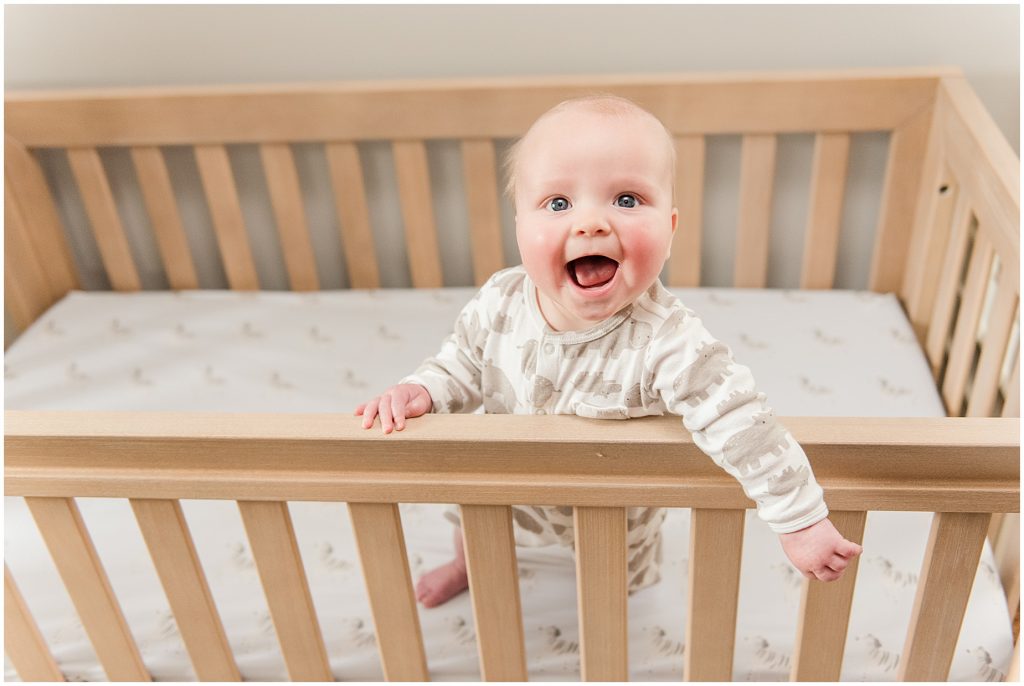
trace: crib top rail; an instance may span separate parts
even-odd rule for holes
[[[848,70],[813,72],[572,76],[331,83],[8,92],[5,96],[5,132],[27,147],[63,146],[158,145],[255,142],[457,138],[508,138],[520,135],[538,115],[559,100],[604,89],[636,100],[660,117],[673,134],[774,133],[835,130],[844,132],[894,129],[931,104],[941,78],[963,76],[960,69],[951,67]]]
[[[675,418],[646,418],[625,423],[558,417],[430,415],[419,419],[401,433],[387,436],[360,428],[355,418],[324,414],[254,414],[59,412],[6,411],[5,492],[9,495],[66,497],[199,498],[373,502],[457,502],[466,504],[557,503],[581,506],[653,506],[740,509],[753,507],[736,482],[700,452]],[[1019,421],[1010,418],[785,418],[784,422],[806,451],[833,509],[999,512],[1019,512]]]

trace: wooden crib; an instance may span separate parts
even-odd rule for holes
[[[946,680],[985,536],[993,542],[1012,618],[1019,608],[1019,363],[1015,349],[1019,289],[1019,161],[960,72],[954,68],[839,72],[540,78],[8,93],[6,97],[5,274],[7,314],[24,329],[82,281],[72,256],[62,193],[78,193],[111,288],[140,291],[143,281],[100,149],[128,149],[170,289],[211,287],[200,282],[166,164],[167,146],[191,146],[228,286],[245,291],[268,286],[256,265],[226,145],[257,144],[290,288],[313,291],[321,286],[292,147],[300,142],[324,144],[350,288],[378,288],[386,259],[406,260],[414,287],[458,286],[443,273],[426,142],[452,139],[460,144],[473,276],[477,285],[505,265],[495,142],[519,136],[539,113],[566,97],[598,91],[629,96],[658,115],[677,139],[680,223],[667,275],[671,286],[700,286],[706,137],[743,136],[734,286],[766,287],[777,136],[796,132],[815,136],[800,288],[833,288],[852,134],[889,132],[888,157],[868,283],[872,291],[897,293],[932,366],[948,419],[783,418],[808,454],[840,532],[859,542],[870,509],[936,512],[898,675],[904,680]],[[626,506],[693,507],[685,677],[691,681],[731,679],[744,510],[753,506],[736,483],[702,454],[671,417],[604,423],[572,417],[430,415],[392,436],[360,430],[357,419],[337,416],[6,411],[5,494],[25,497],[101,663],[112,681],[150,679],[74,501],[78,497],[129,498],[196,672],[200,679],[231,680],[240,678],[178,501],[189,497],[237,500],[291,679],[332,679],[286,504],[298,500],[347,501],[372,606],[384,675],[390,680],[424,680],[428,675],[397,503],[460,503],[482,674],[486,680],[525,680],[526,671],[510,504],[574,505],[582,678],[589,680],[626,680]],[[838,680],[857,571],[855,563],[839,583],[804,583],[792,679]],[[23,679],[44,681],[62,677],[9,572],[5,576],[5,650]],[[390,141],[405,243],[387,246],[371,223],[359,143]],[[72,189],[52,183],[39,159],[63,148],[73,177]],[[1014,361],[1008,381],[1000,377],[1007,354]]]

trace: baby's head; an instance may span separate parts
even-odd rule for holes
[[[583,330],[605,320],[636,299],[653,284],[667,259],[678,215],[673,202],[675,159],[673,139],[658,119],[629,100],[612,96],[595,96],[565,101],[543,114],[513,148],[508,159],[509,191],[515,203],[517,239],[524,266],[538,290],[539,305],[549,324],[557,330]]]

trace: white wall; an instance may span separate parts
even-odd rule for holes
[[[60,6],[16,5],[5,7],[5,73],[7,89],[507,75],[803,69],[946,64],[961,67],[1013,147],[1019,151],[1019,8],[1015,5],[462,5],[268,5]],[[844,213],[842,247],[848,257],[836,276],[839,287],[864,288],[887,144],[885,135],[863,134],[851,155],[850,184]],[[808,135],[780,142],[769,285],[793,287],[798,273],[812,141]],[[738,163],[738,140],[709,143],[705,285],[729,285],[732,231],[717,228],[735,226],[735,188],[726,180]],[[281,259],[272,253],[273,228],[252,224],[258,260],[266,262],[271,288],[286,287]],[[145,287],[160,287],[164,281],[151,239],[143,237],[140,257]],[[86,241],[76,247],[86,286],[101,287],[96,249]],[[432,151],[432,173],[458,180],[458,155],[441,147]],[[460,281],[469,279],[468,254],[446,255]],[[462,231],[458,220],[441,201],[437,212],[443,230]],[[389,164],[383,152],[369,165],[384,178]],[[320,258],[336,263],[341,257],[325,240]],[[235,169],[258,164],[255,156],[240,152]],[[82,222],[78,208],[61,208],[74,224]],[[220,285],[224,276],[212,272],[203,286]],[[399,221],[397,211],[378,208],[388,222]],[[145,213],[137,205],[124,210],[144,222]],[[405,286],[408,277],[399,275],[384,285]],[[318,168],[322,163],[312,151],[307,165]],[[341,286],[342,280],[325,280],[324,287]],[[259,200],[259,184],[248,195]],[[318,214],[330,225],[332,213]],[[60,163],[49,171],[60,176]]]
[[[960,65],[1013,146],[1019,150],[1019,9],[1017,5],[964,5],[439,5],[219,5],[126,5],[80,6],[10,5],[5,8],[6,88],[38,88],[113,85],[261,82],[422,77],[617,72],[823,68],[875,66]]]

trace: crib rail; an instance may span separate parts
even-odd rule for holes
[[[428,678],[397,502],[460,502],[482,672],[486,680],[525,680],[526,674],[510,504],[562,504],[575,506],[582,676],[588,680],[626,679],[626,506],[693,507],[686,677],[691,680],[730,679],[744,509],[752,506],[734,481],[711,463],[670,417],[615,424],[572,417],[465,416],[427,415],[391,437],[360,429],[355,418],[329,415],[227,415],[160,413],[53,413],[10,411],[6,413],[5,494],[26,497],[92,641],[110,646],[99,656],[111,676],[146,679],[113,593],[95,593],[82,587],[110,588],[74,502],[74,497],[129,497],[200,678],[236,679],[238,675],[176,500],[192,498],[237,499],[291,678],[324,681],[332,678],[285,502],[293,500],[348,501],[375,622],[385,676],[396,681]],[[1019,423],[997,418],[921,419],[784,419],[807,453],[830,502],[837,527],[852,540],[862,540],[866,510],[937,511],[901,665],[903,680],[945,679],[991,514],[1019,511]],[[840,583],[804,585],[793,679],[837,680],[856,577],[856,563]],[[15,664],[48,664],[38,641],[7,647]]]
[[[959,78],[959,70],[942,68],[698,75],[653,75],[350,83],[310,85],[10,93],[6,95],[7,174],[12,220],[40,230],[8,235],[19,244],[10,253],[9,307],[22,328],[79,281],[78,270],[119,290],[139,290],[144,280],[164,280],[174,289],[197,288],[223,277],[232,289],[268,288],[268,259],[251,243],[253,203],[244,203],[229,146],[256,144],[274,229],[288,289],[318,289],[328,277],[317,264],[311,234],[326,234],[307,214],[310,202],[295,160],[294,143],[322,143],[337,226],[329,228],[341,242],[347,283],[356,288],[379,288],[382,274],[408,270],[413,286],[464,285],[444,267],[458,256],[441,257],[436,210],[442,190],[428,160],[427,143],[441,140],[458,142],[463,178],[446,182],[465,216],[475,284],[515,261],[504,251],[497,150],[504,140],[521,135],[537,115],[564,98],[600,91],[631,97],[660,116],[675,138],[678,155],[677,197],[682,217],[667,275],[671,286],[700,285],[707,140],[716,135],[742,136],[733,286],[764,287],[767,283],[778,139],[788,133],[815,135],[805,246],[799,282],[803,288],[830,288],[835,280],[852,133],[889,131],[891,142],[867,286],[876,291],[897,291],[903,275],[924,156],[940,82]],[[178,205],[204,202],[224,276],[198,267],[188,245],[198,229],[184,225]],[[384,184],[367,196],[367,161],[359,146],[372,141],[389,143],[396,194],[385,198]],[[199,199],[171,187],[166,146],[188,146],[201,187]],[[400,208],[401,246],[387,245],[388,228],[369,209],[382,201]],[[74,265],[64,234],[75,234],[78,246],[95,241],[99,265]],[[63,150],[71,178],[40,167],[39,152]],[[116,148],[130,152],[131,168],[115,171],[99,152]],[[147,217],[159,258],[143,258]],[[146,217],[133,216],[124,205],[133,194],[141,197]],[[51,266],[41,257],[53,254],[61,258]],[[69,196],[81,198],[82,217]]]

